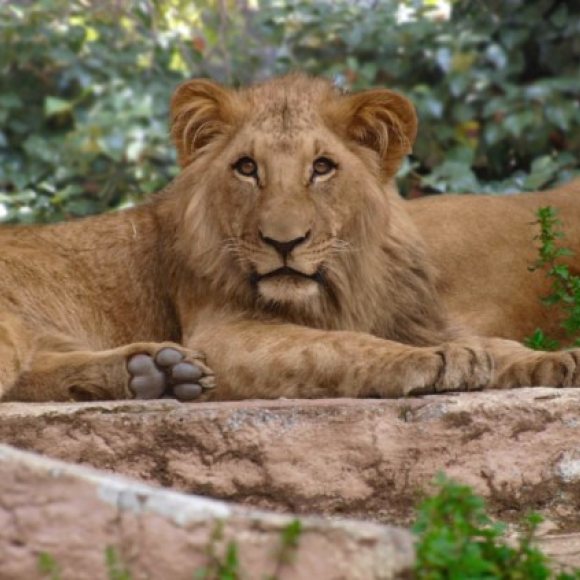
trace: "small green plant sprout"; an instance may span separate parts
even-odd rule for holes
[[[231,540],[227,545],[226,549],[225,556],[219,565],[216,571],[216,580],[240,580],[238,551],[237,544]]]
[[[242,580],[243,576],[240,570],[237,544],[233,541],[228,542],[224,555],[218,554],[217,545],[224,540],[223,522],[219,520],[213,530],[206,551],[208,564],[194,573],[193,580]],[[273,574],[265,577],[265,580],[277,580],[284,566],[291,564],[302,532],[302,523],[296,518],[282,529],[279,546],[275,554],[275,569]]]
[[[131,580],[132,576],[123,563],[117,551],[114,547],[110,546],[105,549],[105,559],[107,570],[109,580]]]
[[[505,537],[505,528],[503,524],[493,522],[486,512],[483,499],[475,494],[469,486],[459,484],[440,474],[436,481],[437,493],[423,501],[418,510],[418,516],[413,530],[418,536],[415,575],[418,580],[495,580],[569,580],[580,579],[580,570],[567,573],[550,571],[548,558],[533,545],[535,533],[543,518],[535,513],[527,517],[523,523],[523,531],[517,544],[508,543]]]
[[[566,237],[561,228],[562,223],[558,217],[558,210],[550,206],[545,206],[538,209],[536,213],[537,220],[532,224],[540,227],[540,233],[533,238],[540,242],[538,259],[529,267],[530,271],[543,270],[551,282],[551,293],[541,299],[544,304],[551,307],[558,307],[564,316],[562,325],[574,346],[580,346],[580,276],[571,273],[569,267],[560,260],[573,255],[573,251],[557,243]],[[547,336],[539,327],[532,335],[524,340],[525,345],[536,350],[557,350],[561,346],[559,342]]]
[[[281,536],[281,546],[278,555],[278,560],[284,564],[291,563],[296,551],[302,531],[302,524],[299,519],[295,519],[283,528]]]
[[[131,580],[132,576],[122,563],[117,551],[114,547],[107,547],[104,554],[108,580]],[[40,552],[37,563],[39,573],[48,580],[62,580],[60,568],[54,557],[50,554],[45,552]]]
[[[208,561],[207,565],[196,570],[193,576],[194,580],[241,580],[242,576],[241,577],[238,554],[238,547],[235,541],[229,541],[223,555],[218,554],[217,545],[223,541],[224,537],[224,522],[219,519],[213,529],[206,550]]]
[[[56,561],[52,555],[46,552],[41,552],[38,556],[37,565],[39,573],[44,576],[50,580],[61,580],[61,576],[60,569]]]
[[[281,533],[281,540],[280,545],[276,553],[276,561],[275,570],[272,575],[267,577],[267,580],[277,580],[282,572],[283,567],[289,565],[293,562],[299,542],[303,530],[301,520],[295,519],[284,527]]]

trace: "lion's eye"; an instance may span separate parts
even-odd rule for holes
[[[248,177],[257,177],[257,164],[254,160],[249,157],[245,156],[236,161],[233,166],[234,170],[243,176]]]
[[[313,177],[322,176],[330,174],[336,167],[335,163],[329,159],[325,157],[318,157],[313,163]]]

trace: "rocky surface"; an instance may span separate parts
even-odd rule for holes
[[[4,403],[0,405],[0,441],[65,460],[93,466],[187,492],[284,512],[310,513],[371,519],[384,523],[409,524],[418,499],[429,490],[434,476],[440,471],[470,485],[487,498],[491,513],[507,522],[515,522],[532,509],[547,517],[543,529],[548,549],[564,561],[580,565],[580,542],[575,534],[580,531],[580,389],[545,389],[541,388],[435,396],[398,400],[247,401],[240,403],[181,404],[171,401],[94,403],[65,405]]]
[[[286,552],[289,558],[279,558],[283,528],[293,521],[291,517],[251,510],[226,503],[155,488],[123,478],[45,458],[0,445],[0,579],[5,580],[31,580],[44,577],[37,571],[40,553],[48,554],[59,567],[62,580],[99,580],[108,578],[105,553],[112,548],[119,564],[130,571],[133,580],[156,579],[191,580],[195,572],[211,564],[210,551],[222,560],[228,541],[235,539],[239,561],[239,570],[244,578],[261,578],[274,573],[278,579],[359,580],[401,577],[413,564],[412,536],[404,530],[367,523],[347,521],[333,522],[311,517],[301,519],[302,529],[296,548]]]

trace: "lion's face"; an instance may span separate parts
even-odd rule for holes
[[[358,95],[342,96],[325,82],[299,77],[291,77],[240,92],[232,92],[204,81],[194,81],[182,87],[174,99],[174,134],[185,170],[184,174],[195,189],[185,214],[202,211],[211,214],[214,243],[219,243],[222,251],[214,253],[230,260],[229,274],[240,285],[252,290],[262,302],[288,306],[316,301],[344,276],[345,261],[355,260],[364,247],[365,226],[380,214],[385,219],[383,182],[391,177],[414,136],[414,114],[410,106],[405,107],[403,120],[391,110],[394,105],[408,104],[403,98],[388,91],[370,92],[367,107],[381,107],[373,118],[366,118],[365,102]],[[199,220],[192,219],[190,227],[200,229]]]
[[[361,211],[365,196],[357,195],[362,168],[357,158],[328,130],[321,126],[305,129],[289,136],[283,134],[269,118],[263,127],[250,126],[239,132],[228,146],[212,169],[212,178],[220,185],[216,190],[216,208],[227,247],[262,299],[281,303],[305,301],[317,295],[322,289],[332,271],[333,260],[340,253],[351,249],[346,233],[352,221]]]

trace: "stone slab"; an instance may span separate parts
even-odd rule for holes
[[[135,477],[142,481],[276,511],[346,516],[404,525],[411,523],[416,502],[431,489],[433,477],[440,471],[469,484],[486,497],[492,515],[512,523],[533,509],[546,517],[540,539],[547,552],[565,564],[580,566],[580,389],[528,389],[422,397],[399,400],[248,401],[232,403],[181,404],[173,401],[83,403],[79,404],[0,404],[0,441],[57,458]]]
[[[324,520],[316,517],[301,518],[302,528],[297,548],[290,552],[287,561],[279,558],[282,531],[294,518],[288,516],[253,510],[236,505],[157,488],[125,478],[54,460],[0,444],[0,580],[31,580],[46,578],[37,570],[40,553],[47,553],[59,566],[61,580],[104,580],[109,578],[105,562],[106,549],[114,549],[117,558],[130,573],[133,580],[157,579],[190,580],[196,571],[209,565],[212,550],[221,559],[230,540],[236,540],[241,578],[256,579],[274,575],[278,579],[357,580],[396,578],[406,575],[413,561],[412,536],[404,530],[369,523]]]
[[[173,401],[88,403],[82,404],[0,404],[0,441],[57,458],[123,474],[179,490],[280,511],[371,518],[381,522],[409,524],[418,499],[431,488],[432,479],[440,470],[470,485],[487,498],[492,513],[505,521],[515,521],[532,509],[546,516],[555,533],[580,532],[580,389],[536,388],[391,400],[248,401],[233,403],[181,404]]]

